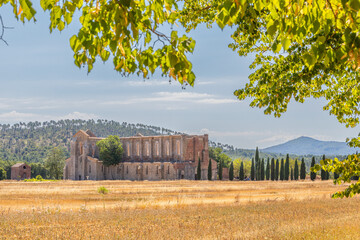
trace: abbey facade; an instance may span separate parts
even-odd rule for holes
[[[212,176],[214,180],[217,175],[217,166],[215,161],[209,159],[208,142],[208,135],[180,135],[158,136],[142,136],[141,134],[131,137],[120,137],[124,151],[123,162],[117,165],[108,166],[104,166],[99,158],[99,151],[96,142],[103,139],[95,136],[90,130],[84,131],[80,129],[73,137],[71,144],[71,151],[70,158],[67,159],[64,169],[64,179],[79,180],[158,180],[195,179],[197,173],[198,161],[201,160],[201,178],[207,181],[209,161],[212,161]]]

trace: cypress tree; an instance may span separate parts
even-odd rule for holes
[[[329,172],[327,171],[325,171],[325,180],[329,180],[330,176],[329,177]],[[323,155],[323,159],[325,162],[326,157],[325,159],[325,155]]]
[[[264,159],[261,160],[261,166],[260,164],[261,173],[260,171],[261,175],[260,177],[262,177],[259,179],[264,180],[265,180],[265,173],[264,169],[265,171],[264,166]]]
[[[270,180],[270,160],[268,157],[267,162],[265,176],[266,174],[266,180]]]
[[[253,181],[255,178],[255,167],[254,164],[255,166],[254,159],[252,159],[251,172],[251,180]]]
[[[222,173],[223,169],[222,165],[222,161],[220,159],[219,163],[218,172],[219,180],[222,180]]]
[[[273,157],[271,160],[271,180],[274,181],[275,179],[275,161]]]
[[[284,169],[284,160],[282,157],[281,161],[280,174],[280,180],[283,181],[284,179],[284,172],[285,174]]]
[[[326,180],[326,174],[325,169],[324,171],[322,167],[321,170],[321,180]],[[323,155],[323,160],[325,160],[325,155]]]
[[[335,180],[339,178],[339,173],[338,175],[335,171],[334,174],[334,178]]]
[[[197,179],[195,180],[201,180],[201,162],[199,157],[198,161],[197,174]]]
[[[287,154],[286,159],[284,173],[284,180],[289,180],[290,169],[289,154]]]
[[[244,171],[243,160],[241,163],[239,174],[239,180],[242,180],[240,181],[244,180]]]
[[[230,165],[229,172],[229,180],[232,181],[233,181],[234,177],[234,173],[233,169],[234,171],[233,164],[233,160]]]
[[[279,159],[277,159],[276,162],[275,179],[277,182],[279,179]]]
[[[210,159],[209,158],[208,171],[208,180],[211,181],[212,179],[212,162],[211,164],[212,160]]]
[[[294,180],[294,172],[292,167],[291,170],[291,180]]]
[[[300,171],[300,179],[304,180],[306,177],[306,171],[305,167],[306,169],[304,159],[303,157],[302,159]]]
[[[255,177],[257,181],[260,180],[261,176],[261,170],[260,163],[259,154],[258,147],[256,147],[255,158]]]
[[[311,170],[310,175],[311,179],[313,182],[316,178],[316,172],[312,172]],[[314,167],[315,163],[315,158],[313,155],[311,163],[311,167]]]
[[[299,170],[298,165],[298,161],[296,158],[295,162],[294,171],[294,180],[296,180],[296,182],[299,178]]]

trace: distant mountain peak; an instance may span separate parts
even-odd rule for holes
[[[309,154],[314,155],[346,155],[354,153],[358,150],[350,147],[344,142],[328,141],[323,141],[319,140],[306,136],[299,137],[281,144],[266,148],[261,150],[263,152],[274,153],[278,153],[287,154],[285,153],[300,155],[305,155]]]

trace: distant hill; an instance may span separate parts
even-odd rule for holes
[[[300,155],[323,155],[321,154],[330,155],[346,155],[354,153],[357,151],[355,148],[350,148],[345,142],[327,141],[322,141],[318,140],[308,137],[303,136],[289,141],[285,143],[266,148],[261,150],[262,152],[273,153],[286,153]]]

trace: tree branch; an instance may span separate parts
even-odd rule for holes
[[[3,22],[2,16],[0,14],[0,40],[3,41],[7,46],[8,44],[4,38],[3,38],[5,31],[5,29],[13,29],[13,27],[6,27]]]

